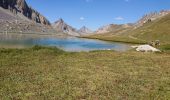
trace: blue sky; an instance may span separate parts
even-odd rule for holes
[[[86,26],[93,30],[97,29],[101,26],[113,23],[118,24],[127,23],[131,23],[135,22],[145,14],[151,12],[155,11],[159,11],[163,9],[168,10],[170,9],[170,0],[26,0],[28,4],[46,17],[52,23],[59,19],[59,18],[63,18],[67,24],[68,24],[76,28],[79,28],[83,26]]]

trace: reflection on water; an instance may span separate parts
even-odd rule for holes
[[[36,35],[32,35],[14,34],[9,35],[5,34],[0,34],[0,47],[11,48],[20,48],[31,47],[35,45],[50,46],[55,46],[62,49],[66,51],[84,51],[101,50],[106,50],[110,49],[118,51],[125,51],[129,49],[130,48],[129,45],[125,44],[118,43],[112,42],[101,41],[99,40],[87,39],[72,37],[59,38],[54,36],[48,36]]]

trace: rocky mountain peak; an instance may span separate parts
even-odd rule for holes
[[[81,34],[85,33],[83,34],[93,33],[93,31],[92,31],[88,28],[85,26],[83,26],[83,27],[79,29],[79,33]]]
[[[65,23],[63,19],[61,17],[59,20],[55,22],[55,24],[58,23]]]
[[[61,17],[58,21],[54,22],[53,26],[52,24],[53,27],[56,31],[66,33],[67,35],[78,36],[79,36],[79,34],[76,29],[66,23],[65,22]]]

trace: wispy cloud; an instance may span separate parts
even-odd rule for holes
[[[124,18],[120,16],[113,19],[117,20],[124,20]]]
[[[84,17],[80,17],[81,22],[82,21],[86,19]]]
[[[125,2],[129,2],[131,0],[125,0]]]

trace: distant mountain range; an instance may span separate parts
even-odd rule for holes
[[[117,34],[125,32],[123,31],[134,29],[142,26],[147,23],[151,22],[157,19],[161,18],[166,15],[170,13],[170,11],[166,10],[164,10],[160,12],[155,12],[148,14],[144,16],[138,21],[136,23],[122,24],[123,25],[113,24],[106,25],[102,27],[101,27],[95,31],[92,31],[85,26],[84,26],[78,30],[79,29],[74,28],[66,23],[63,19],[59,19],[59,20],[52,24],[42,15],[39,12],[28,6],[25,0],[0,0],[0,31],[3,32],[7,30],[13,32],[33,33],[42,33],[46,34],[51,33],[55,34],[60,33],[65,35],[78,36],[90,35],[97,34],[101,34],[110,33]]]
[[[74,28],[71,26],[65,23],[63,19],[60,19],[53,24],[52,25],[55,30],[59,32],[62,32],[69,35],[75,36],[79,36],[88,34],[92,34],[94,32],[92,31],[86,27],[84,25],[81,29],[77,30],[78,29]]]
[[[153,21],[163,17],[167,15],[168,14],[170,14],[170,10],[163,10],[159,12],[152,12],[148,14],[145,15],[135,23],[124,24],[120,25],[116,24],[110,24],[99,28],[95,33],[98,34],[103,34],[113,32],[111,33],[117,34],[121,32],[124,32],[124,30],[131,29],[135,29],[144,25],[145,24]]]
[[[84,27],[79,30],[76,29],[69,25],[65,23],[63,19],[59,19],[59,20],[52,24],[42,15],[39,12],[28,6],[25,0],[0,0],[0,32],[4,32],[8,30],[9,32],[13,32],[32,33],[47,33],[45,34],[52,33],[60,33],[65,35],[80,36],[80,35],[92,33],[89,29]]]
[[[98,33],[88,36],[85,37],[87,38],[98,39],[103,40],[119,42],[134,43],[150,43],[151,41],[155,41],[159,40],[161,43],[161,45],[169,45],[170,43],[170,27],[169,29],[170,23],[170,11],[162,11],[160,12],[152,13],[148,14],[143,17],[137,22],[133,24],[127,25],[129,26],[125,28],[120,25],[108,25],[104,31],[102,34],[102,32],[97,34]],[[105,29],[104,27],[103,29]]]
[[[132,24],[124,24],[120,25],[116,24],[110,24],[99,28],[95,33],[98,34],[106,33],[111,32],[115,32],[115,33],[119,31],[120,30],[132,27],[134,25]]]

